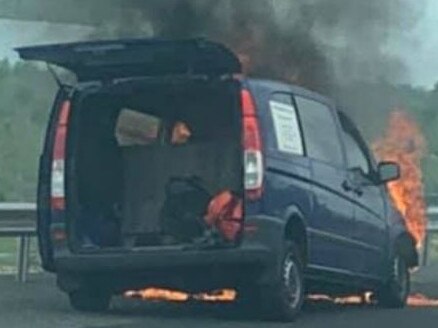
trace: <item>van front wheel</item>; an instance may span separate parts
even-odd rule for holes
[[[401,308],[405,306],[407,301],[408,296],[410,291],[410,272],[405,260],[401,254],[396,254],[392,261],[391,266],[390,276],[386,284],[381,287],[375,294],[377,300],[379,305],[383,307],[390,308]]]
[[[78,311],[85,312],[103,312],[108,310],[110,304],[111,296],[109,293],[95,292],[88,290],[78,290],[73,292],[69,293],[69,297],[70,303],[73,308]]]

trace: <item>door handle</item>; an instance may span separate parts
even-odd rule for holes
[[[342,188],[347,192],[353,191],[354,188],[353,187],[349,181],[348,180],[344,180],[342,184]]]
[[[363,195],[363,191],[361,187],[355,186],[350,182],[347,180],[345,180],[342,184],[342,188],[347,192],[354,192],[357,196],[361,197]]]
[[[357,188],[353,188],[355,189],[353,190],[356,195],[360,197],[363,195],[363,191],[362,188],[358,187]]]

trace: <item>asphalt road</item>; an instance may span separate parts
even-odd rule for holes
[[[104,314],[85,314],[74,312],[69,306],[66,296],[55,288],[54,277],[46,275],[32,275],[29,282],[25,284],[18,284],[12,276],[0,276],[0,327],[17,328],[65,328],[132,328],[137,327],[158,328],[188,327],[195,328],[232,327],[241,328],[297,326],[301,328],[312,327],[360,327],[372,328],[385,327],[438,327],[438,308],[407,308],[400,310],[385,310],[370,306],[353,306],[337,305],[330,303],[312,303],[307,305],[300,318],[294,323],[290,324],[262,322],[256,321],[246,314],[238,313],[235,307],[230,306],[206,305],[179,305],[150,303],[133,300],[117,299],[113,302],[111,312]],[[417,287],[423,292],[428,292],[430,296],[438,297],[438,277],[433,274],[429,278],[436,277],[437,283],[431,283],[427,281]]]

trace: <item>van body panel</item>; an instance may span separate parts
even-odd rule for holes
[[[49,125],[40,165],[40,179],[38,187],[38,236],[44,268],[58,273],[61,288],[68,292],[92,282],[119,293],[125,289],[141,288],[148,284],[156,286],[195,289],[246,284],[249,280],[266,285],[275,283],[272,277],[277,277],[284,247],[289,238],[297,238],[296,232],[287,230],[290,226],[303,228],[298,237],[305,261],[303,270],[310,290],[319,292],[324,284],[343,287],[337,290],[363,291],[385,283],[390,275],[389,266],[397,243],[403,243],[412,256],[411,264],[415,266],[415,247],[399,214],[392,206],[384,186],[353,186],[347,159],[348,151],[342,135],[343,127],[335,104],[329,99],[300,87],[272,81],[230,77],[241,70],[238,58],[222,45],[202,40],[174,41],[152,40],[124,40],[22,48],[18,50],[23,59],[41,60],[70,69],[77,74],[79,81],[72,94],[72,112],[67,141],[66,178],[66,211],[50,212],[50,175],[53,146],[53,123],[58,103],[65,95],[57,97]],[[221,247],[189,243],[161,244],[120,244],[102,247],[87,247],[77,242],[75,225],[87,221],[79,208],[85,201],[78,196],[77,189],[89,185],[93,174],[77,179],[75,173],[79,166],[88,167],[86,162],[80,163],[85,153],[77,152],[78,138],[84,137],[85,115],[94,120],[89,131],[94,132],[94,124],[114,124],[120,112],[106,110],[117,103],[116,94],[134,94],[140,100],[145,85],[157,87],[150,97],[160,94],[162,104],[176,95],[169,92],[193,84],[204,90],[215,83],[225,83],[224,96],[196,114],[207,118],[209,107],[219,110],[231,109],[236,113],[228,123],[235,125],[240,133],[233,136],[239,164],[235,168],[243,204],[242,229],[237,242]],[[305,99],[324,106],[333,120],[339,145],[341,150],[340,161],[336,165],[310,156],[302,115],[305,109],[299,99]],[[256,122],[260,129],[263,183],[260,196],[251,199],[245,196],[244,182],[245,170],[242,119],[242,101],[239,96],[242,89],[248,90],[254,99]],[[143,151],[133,155],[136,147],[123,149],[122,153],[142,160],[126,168],[135,167],[139,172],[149,156],[168,158],[161,170],[168,172],[167,165],[184,165],[184,146],[177,150],[178,158],[166,157],[173,146],[165,147],[164,154],[154,154],[154,146],[141,145]],[[281,146],[281,127],[275,117],[272,102],[280,102],[278,95],[284,99],[283,107],[301,140]],[[171,137],[167,119],[178,120],[174,111],[170,116],[163,115],[156,138],[158,143],[166,144]],[[97,93],[110,97],[100,109],[90,102],[88,113],[81,107],[83,102]],[[51,243],[50,231],[61,227],[69,233],[69,242]],[[109,159],[95,166],[97,175],[108,166],[116,166],[115,161]],[[160,109],[142,109],[145,114],[157,114],[167,106],[155,106]],[[192,156],[207,162],[209,156],[193,151]],[[118,190],[95,183],[103,196],[107,190]],[[146,198],[136,192],[137,187],[130,190],[129,197]],[[192,92],[189,99],[195,101],[202,96]],[[89,154],[107,146],[97,144]],[[223,161],[230,157],[224,149],[221,154]],[[114,144],[114,128],[108,135]],[[91,111],[99,109],[99,115],[92,117]],[[140,211],[138,217],[146,216],[149,211]],[[219,181],[220,169],[217,174],[209,174]],[[122,169],[111,176],[123,175]],[[188,101],[180,101],[177,105],[184,106]],[[166,175],[157,173],[151,179]],[[223,172],[226,165],[217,165]],[[294,219],[299,219],[299,225],[294,225]]]
[[[354,236],[358,242],[356,246],[358,253],[356,258],[362,258],[362,261],[357,261],[357,270],[362,273],[368,273],[378,277],[384,274],[385,262],[387,261],[389,240],[388,221],[384,219],[386,214],[384,193],[381,186],[369,186],[363,190],[362,195],[355,205],[355,216],[356,224]]]
[[[289,208],[297,208],[302,215],[306,230],[308,263],[307,270],[310,279],[335,281],[344,277],[356,277],[365,281],[382,281],[386,279],[384,269],[373,271],[370,266],[378,260],[373,257],[373,263],[364,260],[358,265],[357,257],[366,258],[365,254],[371,250],[371,245],[386,260],[389,256],[386,250],[374,245],[379,242],[383,246],[387,241],[374,235],[375,241],[371,241],[357,223],[368,225],[368,230],[379,228],[382,235],[386,233],[386,219],[377,216],[378,209],[370,207],[370,203],[382,200],[376,193],[372,201],[368,198],[358,199],[342,190],[342,182],[346,179],[347,171],[345,167],[334,167],[304,156],[289,156],[275,150],[275,139],[269,107],[269,99],[273,93],[280,92],[310,97],[328,106],[332,105],[329,100],[298,88],[291,88],[285,85],[263,81],[241,80],[239,85],[250,90],[256,102],[264,149],[264,176],[263,197],[257,201],[245,202],[246,226],[255,227],[256,232],[245,232],[241,246],[234,250],[233,256],[227,251],[215,250],[218,254],[223,252],[218,263],[235,261],[235,257],[241,256],[242,267],[252,263],[262,268],[257,280],[269,282],[271,264],[270,255],[281,249],[282,242],[278,235],[284,236],[287,223],[290,216],[286,215]],[[120,264],[112,264],[118,255],[117,251],[106,255],[97,255],[82,252],[74,253],[68,248],[60,247],[55,259],[57,270],[89,271],[105,269],[114,270],[143,270],[154,267],[167,267],[164,263],[170,261],[173,255],[171,250],[166,257],[163,252],[158,262],[154,260],[160,252],[166,251],[139,249],[132,253],[124,253],[123,257],[130,258]],[[196,252],[187,254],[187,266],[196,261]],[[361,209],[379,220],[376,225],[361,213]],[[97,256],[104,257],[93,264]],[[139,264],[140,257],[145,263]],[[198,263],[203,262],[201,255]],[[183,255],[180,260],[185,261]]]
[[[354,253],[351,248],[354,228],[354,208],[342,187],[342,183],[345,181],[347,173],[343,166],[337,167],[306,157],[286,154],[277,150],[276,140],[272,118],[269,111],[269,100],[274,93],[281,93],[290,95],[291,97],[300,96],[322,103],[331,111],[331,102],[308,91],[301,89],[257,80],[253,85],[262,111],[265,134],[267,180],[266,187],[268,191],[264,196],[266,207],[264,208],[270,215],[279,215],[286,208],[293,205],[298,206],[304,215],[307,229],[308,247],[308,266],[324,270],[341,269],[346,272],[354,272]]]

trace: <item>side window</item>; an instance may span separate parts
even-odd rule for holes
[[[343,165],[343,157],[341,144],[335,119],[331,110],[326,106],[320,103],[319,102],[295,96],[303,128],[304,139],[308,156],[314,159],[320,160],[338,166]]]
[[[365,149],[366,145],[359,133],[350,120],[344,114],[340,113],[340,119],[343,133],[343,138],[346,150],[347,164],[349,169],[359,168],[367,175],[371,173],[371,169],[370,160]]]
[[[296,109],[292,102],[292,96],[287,94],[277,93],[272,96],[270,102],[270,110],[272,116],[278,151],[289,154],[302,155],[304,154],[304,150],[302,137],[299,123]]]
[[[154,116],[144,113],[125,108],[121,110],[117,120],[115,134],[119,146],[148,145],[154,143],[158,140],[161,123],[160,119]]]
[[[344,144],[345,142],[347,160],[348,168],[352,169],[354,168],[358,168],[362,169],[363,173],[368,174],[371,172],[368,160],[365,154],[353,136],[343,130]]]

